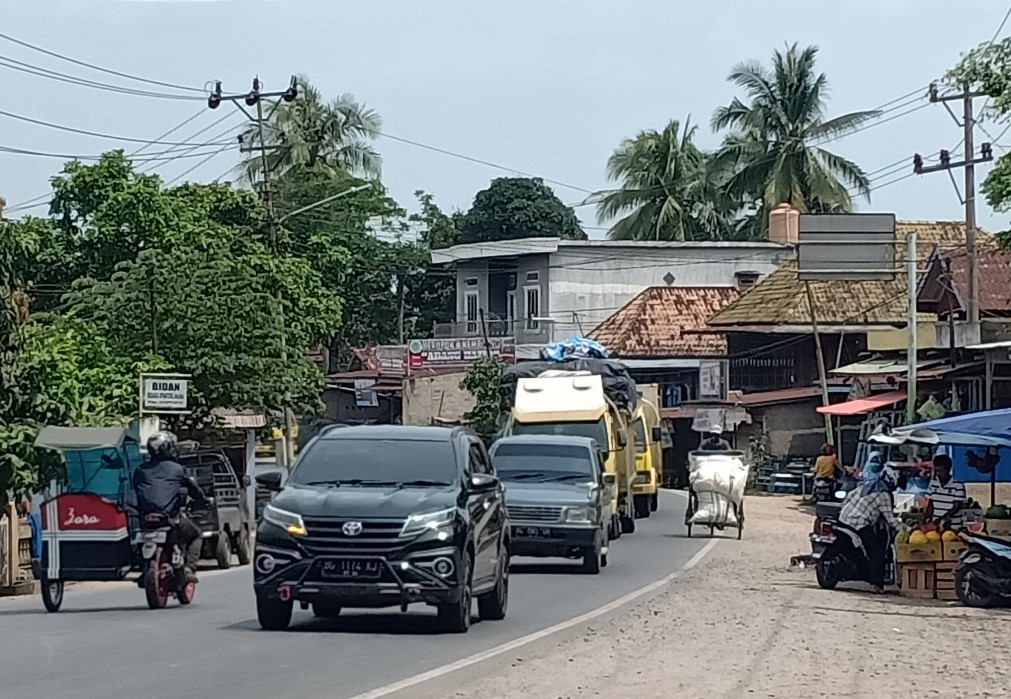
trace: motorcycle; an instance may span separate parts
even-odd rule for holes
[[[174,523],[159,515],[148,515],[145,519],[146,528],[137,534],[137,542],[140,546],[141,561],[141,576],[138,582],[145,590],[146,599],[150,609],[161,609],[166,607],[169,597],[174,595],[181,605],[189,605],[195,593],[196,583],[187,580],[185,565],[185,551],[176,540]]]
[[[822,542],[825,548],[820,554],[816,554],[816,576],[819,586],[825,589],[833,589],[841,582],[851,581],[870,582],[868,573],[869,563],[867,553],[862,541],[856,530],[840,522],[836,521],[822,525],[828,532],[821,535]],[[885,585],[894,584],[895,580],[893,545],[893,536],[888,532],[888,547],[886,554]]]
[[[963,534],[961,538],[968,545],[961,555],[955,571],[955,588],[958,598],[962,604],[971,607],[985,608],[995,606],[999,601],[1011,599],[1011,545],[1004,541],[977,535]]]
[[[831,501],[837,491],[835,487],[836,483],[835,478],[816,478],[813,485],[813,498],[815,503]]]

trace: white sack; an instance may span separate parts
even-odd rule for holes
[[[690,522],[703,524],[718,523],[733,527],[738,523],[730,500],[712,491],[697,492],[698,502],[698,507]]]
[[[698,494],[705,492],[713,492],[719,494],[735,503],[743,501],[748,475],[748,468],[739,457],[715,453],[710,455],[692,455],[690,480],[693,490]]]

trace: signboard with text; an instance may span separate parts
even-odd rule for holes
[[[141,386],[141,414],[150,413],[183,413],[188,412],[188,385],[190,376],[181,374],[142,374],[140,378]]]
[[[701,360],[699,366],[699,399],[725,399],[725,394],[724,385],[725,379],[724,364],[724,360]]]
[[[410,372],[426,368],[465,367],[490,353],[498,356],[507,363],[515,363],[515,338],[492,338],[471,337],[467,338],[455,338],[412,340],[408,346],[408,364]]]

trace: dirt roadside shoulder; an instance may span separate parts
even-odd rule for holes
[[[1011,691],[1011,636],[1007,633],[1011,612],[970,610],[955,603],[919,602],[892,595],[874,596],[859,589],[828,591],[818,589],[812,570],[790,569],[790,556],[809,551],[810,515],[800,511],[792,498],[753,497],[748,499],[748,520],[743,542],[734,540],[730,531],[701,564],[676,579],[663,593],[612,619],[596,623],[562,641],[516,651],[512,658],[485,666],[488,672],[476,681],[473,674],[451,675],[411,692],[413,697],[452,697],[460,699],[572,699],[603,696],[623,696],[645,699],[680,697],[875,697],[1004,697]]]

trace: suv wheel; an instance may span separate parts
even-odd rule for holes
[[[501,620],[505,618],[508,604],[509,584],[509,552],[503,549],[500,559],[499,568],[499,575],[495,586],[493,590],[478,597],[478,607],[479,615],[482,620]]]
[[[471,558],[468,554],[464,559],[463,566],[461,573],[462,584],[458,601],[438,606],[438,618],[447,631],[454,633],[465,633],[470,629],[473,594],[472,596],[472,565]]]
[[[293,609],[293,604],[291,601],[285,602],[278,600],[263,599],[257,596],[256,604],[258,621],[262,629],[275,631],[284,630],[289,626]]]

